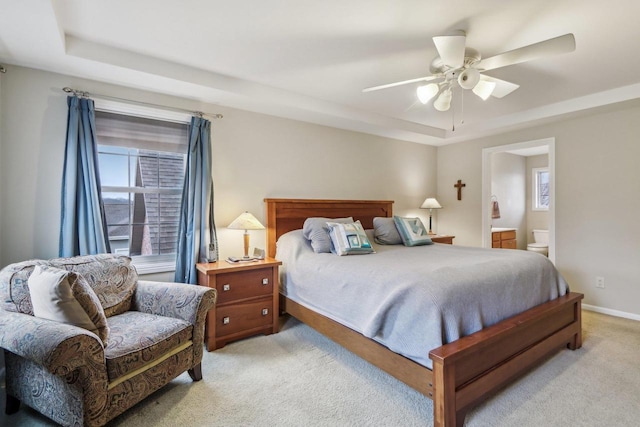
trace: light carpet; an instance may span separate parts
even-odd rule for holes
[[[258,336],[230,344],[219,350],[205,354],[203,362],[204,380],[194,384],[186,373],[112,422],[113,426],[427,426],[433,423],[433,406],[430,400],[293,319],[287,319],[280,333],[269,336]],[[471,412],[466,419],[466,426],[640,426],[640,322],[589,312],[583,312],[583,348],[576,351],[563,350]],[[9,417],[4,414],[4,392],[2,395],[0,426],[49,426],[54,424],[25,406],[18,413]]]

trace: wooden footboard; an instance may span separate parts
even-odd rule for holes
[[[550,354],[564,346],[574,349],[581,347],[581,306],[582,294],[571,293],[557,299],[538,306],[483,330],[433,350],[428,354],[433,362],[433,371],[396,353],[353,330],[311,310],[281,295],[281,307],[283,311],[303,322],[352,352],[434,400],[434,426],[462,426],[467,412],[475,405],[484,400],[516,378],[529,370]]]
[[[483,330],[431,351],[429,355],[433,362],[434,408],[434,426],[462,426],[465,415],[470,408],[530,369],[553,352],[564,346],[574,350],[581,347],[582,342],[581,327],[581,306],[582,294],[572,293],[538,306]]]

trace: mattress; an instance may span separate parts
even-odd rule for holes
[[[276,258],[283,262],[281,270],[281,293],[308,308],[340,323],[384,345],[390,349],[428,368],[432,367],[429,351],[567,293],[568,285],[550,261],[542,255],[528,251],[475,248],[441,244],[412,247],[373,244],[375,254],[340,256],[329,253],[315,253],[299,229],[281,236],[277,243]],[[369,229],[370,242],[375,242]]]

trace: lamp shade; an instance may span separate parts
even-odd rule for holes
[[[446,88],[437,98],[434,103],[434,108],[439,111],[445,111],[449,110],[451,104],[452,98],[452,92],[450,88]]]
[[[483,80],[480,80],[477,84],[472,90],[474,94],[475,94],[483,100],[487,100],[494,90],[496,86],[496,83]]]
[[[443,208],[435,198],[427,198],[423,203],[421,206],[422,209],[438,209]]]
[[[458,84],[464,89],[473,89],[477,84],[480,80],[480,74],[478,70],[474,68],[468,68],[461,73],[458,78]]]
[[[266,228],[250,213],[244,212],[231,223],[226,227],[230,229],[255,230],[261,230]]]
[[[417,96],[422,104],[427,104],[433,97],[437,95],[440,89],[438,85],[434,83],[431,83],[426,85],[420,86],[417,89]]]

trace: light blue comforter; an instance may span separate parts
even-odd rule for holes
[[[568,285],[547,257],[532,252],[517,250],[484,249],[441,244],[414,247],[374,245],[375,254],[343,256],[325,253],[315,254],[299,229],[283,235],[278,241],[276,257],[284,263],[281,269],[281,292],[291,299],[348,327],[429,368],[433,367],[427,353],[433,349],[562,295],[568,293]]]

